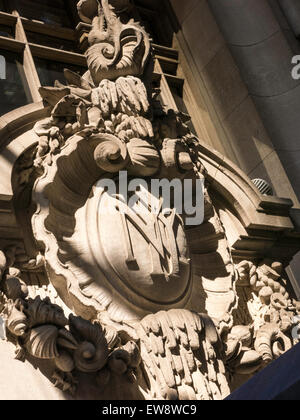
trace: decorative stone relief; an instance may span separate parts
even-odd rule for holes
[[[240,322],[244,324],[248,323],[249,325],[234,334],[232,329],[229,339],[232,345],[240,333],[240,344],[244,345],[242,335],[247,336],[247,346],[251,351],[251,357],[255,358],[254,349],[257,355],[256,361],[262,360],[260,365],[265,365],[279,357],[299,341],[298,337],[292,337],[292,331],[300,322],[299,314],[300,306],[299,302],[291,299],[285,287],[284,282],[281,276],[283,271],[282,264],[278,262],[263,261],[257,266],[248,261],[243,261],[237,267],[239,278],[237,282],[237,290],[240,301],[240,306],[235,314],[236,322]]]
[[[141,25],[131,20],[125,22],[123,13],[130,10],[130,0],[81,0],[78,4],[79,15],[84,22],[91,24],[87,57],[88,71],[82,76],[65,69],[66,86],[56,82],[54,87],[42,87],[39,92],[51,109],[51,116],[36,123],[34,130],[39,139],[37,147],[19,163],[18,184],[31,186],[34,210],[30,220],[37,251],[36,258],[21,263],[15,258],[16,250],[8,247],[0,255],[1,293],[1,309],[9,336],[17,344],[17,359],[31,358],[48,361],[52,367],[52,379],[57,386],[76,395],[82,374],[89,375],[91,383],[97,384],[100,398],[122,398],[128,389],[132,399],[223,399],[229,394],[232,378],[237,374],[249,375],[254,373],[289,349],[293,344],[291,330],[298,322],[299,304],[291,299],[281,279],[281,265],[272,261],[255,265],[250,260],[235,264],[225,229],[210,195],[198,141],[187,126],[188,116],[163,108],[158,100],[159,91],[153,88],[151,82],[153,64],[150,38]],[[194,199],[198,195],[194,187],[196,180],[204,180],[204,221],[193,227],[186,226],[187,214],[178,214],[175,204],[165,211],[160,197],[143,191],[154,178],[160,180],[192,180]],[[22,279],[22,270],[33,270],[39,267],[45,269],[49,282],[42,296]],[[136,180],[136,206],[129,206],[122,194],[120,172],[126,173],[127,181]],[[101,183],[104,179],[112,180],[117,187],[115,194],[110,194]],[[150,195],[151,203],[156,202],[158,211],[145,204]],[[115,212],[107,214],[101,210],[110,206]],[[134,211],[143,206],[142,217]]]
[[[51,302],[49,297],[42,300],[39,295],[33,299],[29,297],[28,287],[21,279],[19,270],[9,266],[6,255],[1,251],[2,282],[1,287],[6,292],[1,295],[2,311],[5,316],[8,333],[16,340],[16,358],[22,361],[29,356],[51,362],[54,366],[52,377],[56,385],[65,391],[75,394],[77,384],[76,373],[81,372],[92,375],[99,385],[99,394],[102,387],[109,386],[111,375],[124,376],[129,384],[139,381],[145,398],[165,399],[198,399],[220,398],[229,391],[221,356],[223,351],[215,326],[209,318],[186,310],[172,310],[147,316],[140,322],[129,323],[125,331],[118,331],[110,321],[106,322],[106,315],[100,317],[101,321],[90,322],[71,314],[67,320],[62,308]],[[199,352],[201,348],[207,358],[209,378],[205,377],[207,368],[203,368]]]

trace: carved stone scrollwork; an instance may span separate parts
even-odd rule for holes
[[[103,375],[103,370],[116,370],[116,364],[112,360],[119,360],[119,367],[123,359],[124,368],[117,374],[122,375],[128,371],[128,366],[135,369],[140,365],[139,351],[138,347],[129,341],[125,347],[120,346],[120,340],[115,330],[105,332],[99,323],[94,324],[79,317],[72,315],[67,320],[61,307],[51,303],[49,298],[42,300],[39,296],[33,299],[28,296],[28,290],[24,282],[16,275],[21,275],[18,269],[7,268],[7,258],[1,251],[2,275],[1,288],[4,292],[3,297],[3,308],[2,312],[5,316],[7,329],[11,336],[15,338],[17,344],[16,357],[20,360],[24,361],[26,357],[31,356],[37,359],[47,360],[54,363],[53,378],[57,386],[61,386],[64,391],[75,393],[76,389],[76,372],[93,373],[97,374],[101,379]]]
[[[113,80],[121,76],[139,76],[143,74],[150,52],[151,47],[149,37],[143,28],[132,20],[125,24],[123,24],[117,15],[128,6],[129,2],[113,2],[106,0],[96,1],[81,1],[78,5],[79,14],[87,21],[92,22],[92,29],[89,35],[89,42],[90,46],[86,53],[88,65],[94,83],[98,85],[103,79],[107,78]]]
[[[143,394],[148,398],[183,399],[220,399],[229,392],[225,374],[225,369],[219,358],[222,354],[222,346],[213,323],[207,316],[203,316],[184,310],[173,310],[147,316],[137,325],[131,325],[127,331],[126,338],[111,325],[101,326],[101,320],[93,323],[72,315],[67,319],[59,306],[52,304],[48,298],[43,300],[39,297],[31,299],[22,280],[15,277],[13,291],[7,292],[4,312],[8,315],[6,323],[9,333],[17,340],[17,359],[24,361],[28,355],[38,359],[47,360],[54,363],[53,376],[56,385],[69,392],[76,393],[77,372],[96,375],[97,383],[101,388],[109,385],[112,375],[123,376],[131,383],[136,383],[140,377]],[[206,369],[202,366],[199,349],[207,351],[207,361],[210,365],[210,376],[206,379]],[[10,276],[6,276],[2,281],[2,290],[9,290]],[[136,339],[130,338],[130,329]],[[199,382],[203,384],[199,389]]]
[[[83,21],[92,25],[87,53],[88,71],[82,76],[65,69],[66,86],[56,81],[55,87],[41,87],[40,94],[51,108],[51,116],[36,123],[32,132],[40,140],[21,169],[19,185],[27,185],[32,195],[34,214],[30,214],[36,257],[18,264],[14,247],[0,254],[0,271],[1,283],[0,306],[10,337],[17,344],[17,356],[21,361],[29,357],[50,362],[55,385],[76,394],[82,375],[89,375],[90,383],[96,384],[101,398],[162,399],[223,399],[230,393],[232,378],[236,375],[251,375],[294,345],[291,331],[297,322],[300,306],[290,298],[282,280],[280,263],[264,262],[258,265],[248,261],[235,265],[225,226],[207,184],[207,172],[202,163],[200,143],[188,128],[186,115],[170,110],[166,111],[157,100],[158,92],[152,88],[147,69],[151,64],[151,44],[149,36],[141,25],[125,18],[122,12],[130,10],[130,0],[81,0],[78,4],[79,15]],[[204,193],[204,218],[194,227],[187,226],[188,211],[180,214],[173,201],[168,208],[163,208],[163,197],[147,190],[153,179],[160,181],[191,181],[191,200]],[[38,267],[46,272],[49,283],[43,297],[31,296],[31,287],[23,279],[23,270],[33,270]],[[123,197],[121,172],[126,173],[128,183],[134,181],[137,187],[128,198],[135,198],[134,205]],[[104,182],[110,181],[117,189],[109,192]],[[203,181],[198,191],[194,188],[199,180]],[[56,292],[56,300],[51,299],[51,289]],[[138,214],[136,208],[142,208],[143,212]]]
[[[95,140],[99,141],[99,143],[95,150],[94,155],[95,160],[100,169],[106,172],[114,173],[119,171],[125,168],[128,163],[129,159],[128,152],[124,143],[121,142],[118,138],[108,134],[103,135],[99,134]]]

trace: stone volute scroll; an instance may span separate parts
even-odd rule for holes
[[[52,114],[36,122],[33,131],[38,141],[31,150],[20,177],[31,191],[30,227],[36,249],[36,259],[26,259],[18,247],[6,243],[0,254],[1,308],[10,339],[16,344],[16,356],[20,361],[29,357],[50,362],[54,384],[76,396],[80,391],[82,375],[88,375],[99,399],[170,399],[209,400],[224,399],[230,392],[235,378],[242,375],[246,379],[296,344],[291,331],[299,321],[299,305],[290,294],[285,281],[283,264],[268,258],[236,260],[229,236],[228,220],[234,219],[229,208],[223,209],[218,200],[214,198],[210,168],[218,159],[208,150],[203,158],[203,145],[188,128],[186,115],[163,107],[158,100],[159,92],[152,85],[153,56],[150,37],[140,23],[130,19],[131,0],[80,0],[77,7],[80,19],[90,25],[86,55],[88,70],[83,76],[65,69],[66,86],[56,81],[54,86],[40,88],[40,93]],[[203,182],[204,218],[195,226],[187,226],[187,213],[179,214],[175,205],[167,209],[163,205],[163,197],[146,189],[155,180]],[[26,283],[23,273],[43,269],[49,283],[43,294]],[[121,195],[125,184],[132,181],[136,186],[134,206]],[[117,188],[112,195],[103,182],[111,181]],[[242,229],[242,216],[235,223]],[[251,196],[259,196],[252,185]],[[248,185],[244,179],[239,185]]]

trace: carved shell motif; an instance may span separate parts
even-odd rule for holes
[[[125,144],[116,137],[112,135],[108,134],[102,134],[100,133],[92,138],[100,144],[95,148],[94,157],[95,161],[99,168],[106,172],[116,173],[125,168],[125,167],[128,162],[128,153]]]
[[[60,356],[57,347],[57,343],[58,331],[57,327],[50,325],[42,325],[44,326],[34,328],[31,330],[29,336],[26,341],[25,346],[28,353],[37,358],[42,359],[54,359]]]
[[[153,176],[159,171],[161,160],[160,154],[156,149],[154,145],[147,141],[136,138],[135,139],[131,139],[127,146],[130,158],[130,165],[128,166],[128,170],[131,175],[140,176]]]
[[[24,336],[28,327],[28,321],[26,315],[22,312],[20,311],[14,306],[7,321],[7,327],[10,332],[14,335],[19,337]]]
[[[103,331],[100,325],[94,325],[84,319],[70,315],[70,329],[72,334],[77,338],[79,334],[81,341],[74,353],[74,360],[76,368],[81,372],[88,373],[99,371],[104,367],[107,362],[109,354],[108,345]]]
[[[30,300],[26,313],[30,320],[30,326],[32,327],[41,325],[46,324],[52,324],[58,327],[63,327],[67,325],[68,321],[64,314],[63,310],[58,306],[53,304],[47,299],[42,301],[40,297],[38,297],[33,300]]]

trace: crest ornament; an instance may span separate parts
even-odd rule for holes
[[[104,274],[111,279],[117,276],[136,294],[150,301],[163,305],[174,303],[182,298],[188,289],[191,278],[191,269],[187,243],[182,219],[174,210],[160,208],[154,212],[149,204],[146,208],[146,203],[156,198],[149,196],[143,197],[142,190],[138,192],[140,198],[132,208],[119,197],[112,197],[100,188],[96,187],[90,205],[97,209],[97,228],[99,243],[90,240],[92,251],[100,267],[105,267],[105,259],[109,268]],[[100,202],[93,204],[93,199]],[[107,212],[108,207],[111,211]]]
[[[0,306],[9,337],[16,345],[16,357],[20,360],[33,357],[37,363],[46,360],[52,368],[52,379],[56,386],[79,397],[82,378],[88,376],[100,399],[223,399],[230,393],[234,377],[241,375],[247,378],[281,355],[298,341],[292,337],[300,307],[287,290],[282,264],[272,260],[236,260],[230,237],[231,219],[239,224],[237,213],[225,208],[219,197],[223,192],[221,182],[212,177],[222,166],[222,176],[228,176],[229,170],[210,150],[203,153],[203,145],[188,128],[188,116],[164,108],[157,100],[158,93],[151,81],[152,50],[150,37],[140,23],[128,18],[131,8],[131,0],[82,0],[78,2],[79,17],[91,26],[86,54],[88,71],[82,76],[65,69],[66,86],[57,81],[53,87],[42,87],[39,92],[52,111],[49,117],[36,122],[32,134],[39,140],[20,167],[19,179],[22,186],[30,184],[34,211],[29,212],[36,257],[31,260],[19,246],[5,244],[0,254]],[[201,180],[204,198],[202,220],[194,226],[187,225],[189,211],[179,211],[175,191],[167,206],[160,188],[156,193],[151,190],[152,181],[179,181],[185,197],[189,191],[192,205],[197,199],[197,182]],[[45,274],[47,281],[44,286],[29,284],[27,277],[38,272]],[[237,189],[236,172],[230,173],[232,189]],[[127,174],[125,189],[122,183],[122,172]],[[211,195],[212,185],[216,188],[215,196]],[[248,189],[253,200],[254,190]],[[243,240],[247,232],[243,226]],[[135,189],[128,188],[132,181]]]

